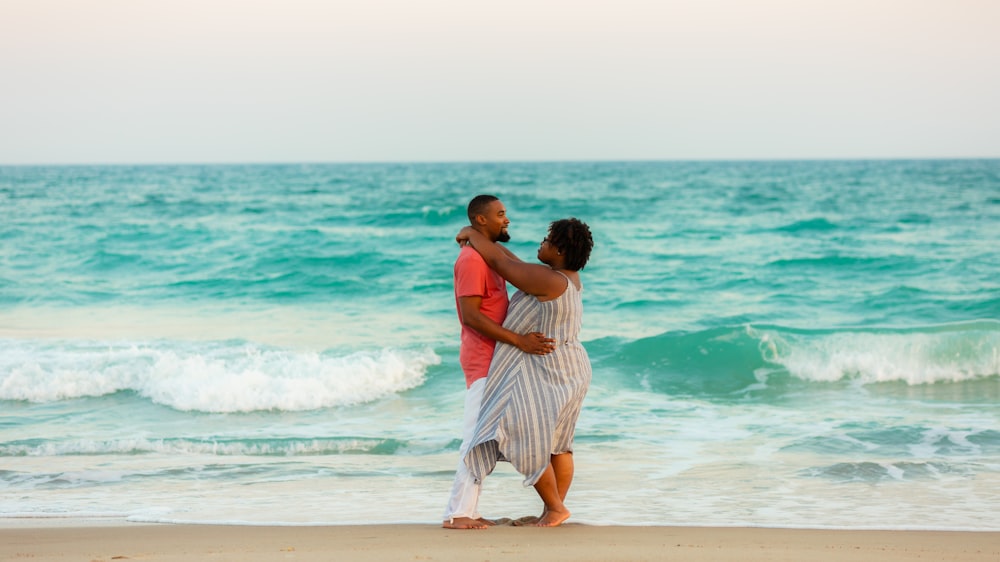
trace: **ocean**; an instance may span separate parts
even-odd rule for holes
[[[590,524],[1000,530],[1000,160],[633,162],[0,167],[0,522],[14,518],[98,518],[129,522],[306,525],[369,523],[440,523],[457,456],[464,383],[458,362],[459,328],[452,291],[452,266],[468,200],[479,192],[497,194],[509,209],[512,251],[531,261],[550,221],[574,215],[592,226],[596,248],[583,274],[585,311],[582,338],[595,372],[576,433],[576,479],[567,499],[574,521]],[[540,512],[540,501],[503,462],[485,484],[480,506],[485,516],[515,518]]]

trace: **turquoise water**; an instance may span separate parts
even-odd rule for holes
[[[451,272],[466,201],[482,191],[502,197],[512,218],[510,247],[528,260],[553,219],[575,215],[591,225],[597,247],[584,275],[585,340],[595,375],[577,434],[577,478],[568,500],[576,520],[591,523],[754,525],[882,528],[999,529],[1000,467],[1000,160],[956,161],[544,163],[194,166],[0,167],[0,490],[0,517],[108,517],[132,520],[295,524],[436,521],[445,501],[456,456],[462,395]],[[517,517],[539,510],[534,493],[504,464],[487,482],[481,505],[487,515]]]

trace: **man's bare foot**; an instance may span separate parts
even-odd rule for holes
[[[473,519],[469,517],[457,517],[443,522],[442,527],[448,529],[464,530],[477,529],[487,529],[489,525],[481,520]]]
[[[543,527],[554,527],[560,525],[570,517],[571,513],[568,511],[557,511],[545,510],[543,516],[532,526]]]
[[[488,526],[493,526],[497,525],[497,522],[483,517],[481,517],[476,520],[477,521],[484,524]]]

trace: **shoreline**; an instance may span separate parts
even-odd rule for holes
[[[0,520],[0,560],[29,559],[38,562],[70,560],[153,560],[171,562],[198,559],[254,561],[350,559],[365,562],[384,560],[484,561],[499,562],[529,559],[627,561],[645,560],[762,562],[779,559],[822,561],[894,561],[913,560],[993,561],[1000,558],[1000,531],[846,530],[740,527],[595,526],[571,522],[552,529],[500,525],[481,531],[448,530],[434,524],[399,524],[318,526],[193,525],[93,520],[24,519],[10,526],[11,520]]]

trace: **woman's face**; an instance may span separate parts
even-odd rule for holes
[[[540,262],[550,265],[552,264],[558,254],[558,248],[550,242],[548,236],[542,240],[537,253],[537,257]]]

